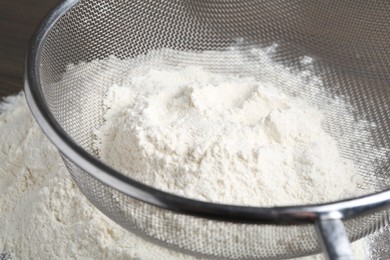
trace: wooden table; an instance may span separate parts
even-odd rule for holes
[[[30,38],[40,21],[50,8],[55,5],[58,0],[0,0],[0,98],[12,94],[19,92],[22,88],[22,83],[25,54],[27,50]]]

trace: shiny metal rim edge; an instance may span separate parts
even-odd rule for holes
[[[152,205],[179,213],[218,220],[242,223],[271,224],[278,224],[283,225],[312,223],[320,219],[347,219],[355,216],[362,215],[388,208],[390,204],[390,190],[380,192],[351,199],[322,204],[275,207],[266,208],[228,205],[215,203],[210,203],[186,198],[167,193],[138,182],[121,174],[103,163],[89,154],[76,144],[62,129],[51,114],[45,102],[41,91],[38,71],[40,60],[41,49],[49,32],[58,19],[79,2],[79,0],[63,0],[50,11],[38,27],[31,40],[26,58],[24,77],[24,89],[27,101],[31,111],[43,131],[59,151],[79,167],[103,183],[127,195]]]

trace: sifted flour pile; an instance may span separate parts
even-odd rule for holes
[[[103,102],[106,109],[103,126],[95,132],[97,139],[95,148],[106,163],[137,180],[163,190],[188,197],[207,201],[243,205],[266,206],[318,203],[356,196],[366,191],[357,188],[362,182],[355,169],[352,161],[342,158],[335,141],[322,127],[324,116],[322,112],[299,97],[287,95],[282,92],[283,87],[300,78],[299,74],[290,74],[288,78],[263,77],[259,78],[244,75],[215,73],[204,67],[180,64],[170,69],[156,62],[150,54],[150,60],[136,65],[112,57],[105,62],[112,64],[121,63],[128,72],[114,76],[111,71],[101,71],[101,77],[114,78]],[[229,55],[236,55],[233,51],[219,53],[219,60],[228,60]],[[240,72],[240,62],[237,62],[237,71]],[[272,62],[263,65],[272,68]]]
[[[5,103],[0,103],[0,166],[0,259],[128,259],[183,259],[193,260],[197,259],[162,248],[143,240],[120,227],[105,216],[87,201],[74,184],[54,146],[48,141],[35,122],[25,102],[23,93],[6,98]],[[352,245],[358,260],[365,259],[364,241],[360,240]],[[321,255],[304,259],[322,259]]]

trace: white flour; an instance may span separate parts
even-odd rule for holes
[[[113,86],[109,88],[104,103],[106,109],[104,126],[96,132],[98,140],[95,145],[103,161],[131,177],[160,189],[200,200],[241,205],[268,206],[315,203],[326,202],[355,196],[367,191],[356,188],[362,181],[357,174],[352,161],[344,159],[340,156],[335,140],[322,129],[323,113],[298,97],[287,96],[281,90],[286,83],[279,79],[265,77],[259,80],[252,77],[213,73],[202,67],[184,65],[177,68],[167,68],[153,61],[143,62],[135,66],[111,57],[107,62],[111,64],[120,63],[127,65],[128,72],[115,77],[111,71],[101,73],[101,77],[114,78]],[[222,60],[232,53],[222,52],[218,58]],[[293,80],[299,76],[291,75],[287,80]],[[242,65],[238,61],[237,70]],[[270,67],[271,63],[263,64]]]
[[[44,135],[36,124],[25,102],[24,95],[20,95],[7,98],[5,103],[0,103],[0,142],[1,146],[0,153],[0,259],[6,259],[10,256],[14,259],[182,259],[195,259],[157,246],[141,239],[118,226],[93,207],[79,191],[71,179],[57,152]],[[353,244],[354,251],[359,259],[364,259],[364,242],[361,240]],[[306,259],[323,259],[317,255]]]

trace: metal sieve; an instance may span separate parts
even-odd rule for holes
[[[25,76],[25,92],[30,109],[46,134],[58,148],[71,175],[84,195],[102,212],[126,229],[163,246],[200,257],[227,259],[274,259],[304,256],[324,251],[329,259],[352,259],[349,243],[375,232],[388,224],[390,219],[390,168],[389,150],[390,146],[390,15],[390,2],[377,0],[320,1],[290,0],[260,1],[212,0],[199,1],[181,0],[162,1],[136,0],[131,1],[65,0],[56,6],[41,24],[32,40],[27,57]],[[330,94],[344,97],[354,109],[354,116],[377,125],[370,132],[373,142],[367,146],[357,142],[350,148],[348,134],[335,136],[344,157],[354,159],[360,152],[366,156],[358,162],[359,172],[365,180],[366,188],[373,187],[376,192],[366,196],[322,204],[265,208],[225,205],[198,201],[166,193],[126,177],[101,161],[92,147],[92,132],[102,124],[103,118],[102,100],[110,79],[100,78],[96,71],[79,69],[72,80],[61,80],[67,64],[77,64],[114,55],[120,58],[134,57],[158,49],[167,48],[186,51],[222,50],[237,42],[238,38],[246,39],[240,46],[243,52],[252,46],[267,46],[277,42],[278,49],[273,58],[279,63],[299,70],[301,57],[307,55],[314,58],[313,67]],[[342,129],[344,122],[339,118],[338,111],[332,111],[330,118],[334,124],[329,126],[329,133],[336,127]],[[182,59],[194,64],[202,63],[188,52]],[[86,84],[98,78],[101,84]],[[315,102],[318,97],[309,95],[308,100]],[[379,148],[385,152],[379,155],[374,153]],[[213,68],[222,71],[226,68]],[[253,66],[249,63],[241,66]]]

